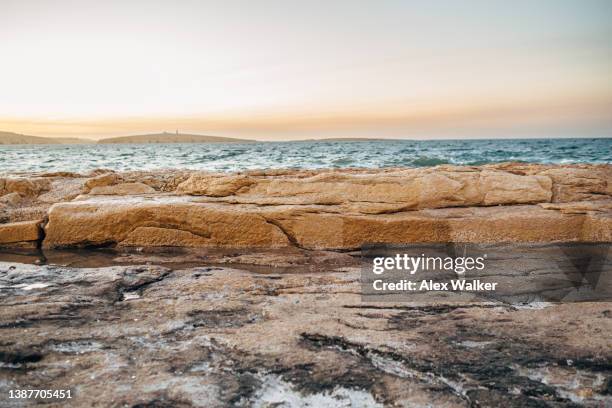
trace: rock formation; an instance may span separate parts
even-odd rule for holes
[[[122,246],[145,247],[155,246],[200,247],[275,247],[292,246],[309,249],[355,249],[367,243],[454,242],[612,241],[612,165],[573,165],[561,166],[506,163],[476,167],[439,166],[431,168],[367,170],[359,169],[308,171],[291,170],[261,171],[227,174],[181,171],[119,173],[101,170],[88,175],[62,174],[33,174],[0,178],[0,245],[19,245],[33,242],[32,225],[43,225],[40,245],[49,248]],[[23,233],[27,240],[18,241]],[[35,224],[19,224],[30,220]]]
[[[539,301],[522,303],[444,297],[443,301],[368,302],[361,295],[359,247],[368,243],[612,241],[612,165],[549,166],[513,163],[475,167],[442,166],[424,169],[271,170],[227,175],[189,171],[115,172],[101,169],[85,175],[64,173],[6,175],[0,178],[0,403],[10,389],[71,389],[72,400],[42,400],[47,406],[174,407],[279,406],[439,406],[443,407],[606,406],[612,404],[612,357],[608,341],[612,325],[610,302],[548,303]],[[510,252],[507,264],[515,265],[517,255]],[[27,405],[14,399],[8,406]],[[75,252],[55,249],[86,248]],[[112,251],[86,250],[109,247]]]
[[[253,407],[274,406],[379,407],[388,406],[495,407],[540,407],[609,406],[612,369],[609,334],[612,329],[610,303],[530,304],[522,306],[482,303],[397,304],[361,302],[358,267],[326,268],[326,273],[259,274],[226,267],[111,266],[92,268],[30,265],[0,262],[0,395],[6,396],[9,389],[71,389],[72,400],[45,400],[46,406],[171,407]],[[284,255],[288,262],[300,257],[293,253]]]

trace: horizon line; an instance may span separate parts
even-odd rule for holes
[[[490,136],[483,136],[479,135],[471,137],[451,136],[420,136],[398,137],[354,136],[342,136],[308,137],[296,139],[287,138],[270,140],[271,139],[252,138],[248,138],[233,136],[223,136],[203,133],[179,132],[162,131],[157,133],[143,133],[125,134],[121,136],[104,136],[99,138],[83,136],[43,136],[0,130],[0,135],[9,133],[16,136],[42,138],[45,139],[68,139],[96,143],[104,140],[137,137],[166,135],[170,137],[178,135],[179,136],[210,137],[228,139],[234,139],[244,143],[251,143],[255,142],[268,143],[298,142],[321,141],[430,141],[478,140],[521,140],[576,139],[608,139],[612,138],[612,132],[608,134],[578,136],[576,135],[556,135],[552,136],[542,135]],[[148,142],[136,142],[133,144],[140,144]],[[164,142],[156,142],[161,145]],[[191,143],[189,142],[177,142],[180,143]]]

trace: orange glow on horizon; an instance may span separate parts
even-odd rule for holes
[[[0,15],[0,55],[4,58],[0,75],[0,130],[36,136],[98,138],[170,131],[267,140],[331,137],[410,138],[500,136],[612,136],[612,46],[610,42],[612,2],[559,2],[552,0],[519,3],[491,2],[487,5],[460,6],[460,2],[447,1],[443,6],[411,1],[361,5],[342,0],[330,4],[269,2],[185,2],[105,1],[33,0],[26,2],[7,0]]]

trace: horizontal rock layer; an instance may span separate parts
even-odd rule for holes
[[[50,210],[44,245],[48,247],[121,245],[146,246],[197,246],[276,247],[288,245],[287,237],[274,225],[270,223],[256,211],[248,211],[239,207],[192,203],[180,197],[162,197],[164,198],[93,199],[53,205]]]
[[[36,221],[28,221],[5,224],[0,224],[0,244],[21,244],[24,246],[36,246],[36,243],[42,238],[41,220]]]
[[[98,246],[274,247],[294,246],[311,249],[352,249],[367,243],[445,242],[449,241],[480,242],[612,241],[612,165],[583,165],[561,166],[514,164],[500,164],[477,167],[440,166],[432,168],[367,170],[350,169],[329,171],[299,170],[256,171],[237,174],[220,174],[184,171],[118,173],[100,170],[86,176],[64,173],[25,175],[0,178],[0,220],[6,231],[16,228],[8,226],[17,222],[47,219],[43,245],[48,248]],[[0,231],[0,245],[14,241],[6,233]]]
[[[259,179],[242,175],[218,177],[195,174],[178,186],[178,192],[194,195],[203,195],[217,197],[235,196],[244,202],[248,201],[265,204],[282,204],[286,203],[305,204],[338,205],[354,203],[379,203],[383,205],[399,205],[401,209],[439,208],[463,206],[513,204],[548,202],[552,199],[552,181],[548,176],[534,175],[518,175],[500,171],[460,169],[418,170],[413,169],[380,174],[324,173],[304,178],[269,178]]]
[[[106,197],[53,205],[50,210],[44,245],[50,248],[80,246],[132,246],[243,247],[269,247],[296,246],[311,249],[353,249],[368,243],[450,242],[489,242],[612,241],[612,218],[608,213],[567,214],[533,205],[472,208],[456,208],[407,211],[391,214],[366,214],[329,212],[324,206],[260,206],[214,202],[200,202],[182,198],[164,197],[154,199],[134,198],[128,202]]]

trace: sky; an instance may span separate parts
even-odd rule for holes
[[[332,137],[433,138],[514,137],[612,137],[612,1],[604,0],[471,0],[401,1],[185,0],[0,0],[0,130],[33,135],[97,138],[168,131],[273,140]]]

